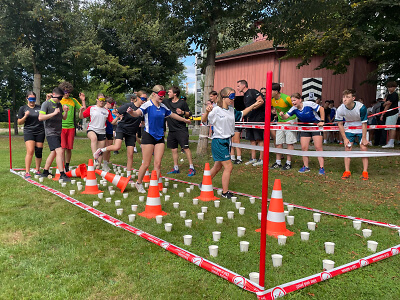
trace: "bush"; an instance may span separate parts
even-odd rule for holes
[[[0,128],[8,128],[8,122],[0,122]],[[11,128],[13,128],[14,124],[15,123],[11,123]]]

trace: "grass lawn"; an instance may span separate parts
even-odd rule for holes
[[[38,298],[110,299],[255,299],[256,296],[126,231],[118,229],[49,193],[35,187],[9,172],[8,137],[0,135],[0,155],[1,181],[0,200],[0,299]],[[241,216],[230,201],[222,200],[220,208],[215,208],[212,202],[192,206],[192,198],[199,195],[197,188],[181,200],[177,193],[189,186],[180,183],[176,191],[170,184],[167,190],[172,199],[166,203],[162,198],[163,210],[169,213],[162,222],[173,222],[173,231],[168,233],[154,221],[137,216],[134,226],[219,264],[246,277],[251,272],[258,270],[259,233],[253,231],[260,226],[257,216],[261,206],[259,201],[252,205],[246,197],[238,197],[247,211]],[[359,177],[362,168],[360,158],[352,161],[353,177],[346,181],[340,179],[344,167],[342,159],[325,159],[327,176],[317,176],[317,160],[311,157],[311,172],[301,175],[297,171],[301,166],[301,157],[295,157],[293,171],[270,171],[269,195],[275,178],[281,179],[284,201],[332,212],[396,224],[400,224],[399,203],[399,157],[370,159],[370,180],[364,183]],[[275,238],[267,237],[267,288],[319,272],[322,268],[322,259],[328,258],[334,260],[338,266],[369,255],[365,239],[359,236],[362,232],[354,230],[350,220],[323,215],[316,231],[311,233],[309,243],[301,242],[299,232],[307,230],[307,221],[312,221],[312,212],[295,209],[292,213],[295,217],[295,225],[287,227],[296,234],[289,238],[286,246],[278,246]],[[400,257],[396,256],[287,295],[286,299],[375,299],[400,299],[399,277]],[[234,166],[230,187],[232,190],[261,196],[262,167]],[[397,232],[391,229],[362,224],[373,231],[371,239],[379,242],[378,251],[400,244],[400,238]],[[203,163],[212,161],[209,153],[206,158],[193,155],[198,174],[190,179],[186,176],[188,165],[184,155],[180,173],[173,177],[198,183],[202,180]],[[125,214],[119,218],[127,223],[131,204],[139,204],[138,212],[143,211],[145,203],[139,202],[137,192],[128,186],[129,197],[125,201],[118,191],[112,200],[121,199]],[[78,138],[75,142],[72,164],[86,163],[91,154],[88,139]],[[22,136],[13,138],[13,167],[23,167],[25,152]],[[114,204],[105,203],[103,198],[98,209],[117,218]],[[283,267],[273,269],[270,257],[272,253],[283,254]],[[170,151],[166,149],[162,170],[164,175],[173,167]],[[326,241],[336,242],[335,255],[326,255],[322,244]],[[179,210],[187,210],[187,219],[193,219],[193,228],[185,228],[183,219],[179,217]],[[212,244],[220,245],[219,257],[209,258],[207,246]],[[111,155],[114,163],[125,165],[127,152],[123,149],[119,155]],[[78,195],[74,198],[90,205],[98,197],[89,195]],[[250,241],[249,253],[239,253],[239,240]],[[209,207],[204,221],[197,220],[196,215],[202,205]],[[66,193],[69,188],[62,188],[57,182],[45,180],[45,184]],[[193,234],[193,245],[183,246],[183,234]],[[214,229],[222,232],[221,242],[213,242],[211,233]],[[238,225],[246,227],[246,235],[242,238],[235,236]],[[138,169],[141,159],[140,155],[134,155],[134,167]],[[235,218],[229,221],[225,213],[229,210],[235,211]],[[215,216],[224,216],[224,224],[216,225]],[[220,186],[221,178],[220,173],[213,181],[214,186]],[[172,202],[181,202],[178,210],[172,207]],[[191,150],[195,153],[197,145],[191,144]],[[46,144],[44,158],[49,153]],[[250,156],[245,150],[244,159]]]

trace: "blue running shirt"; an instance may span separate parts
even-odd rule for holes
[[[317,123],[321,121],[320,115],[319,117],[317,113],[319,111],[320,105],[319,105],[312,101],[305,101],[304,103],[303,101],[303,106],[302,110],[300,110],[296,107],[294,106],[286,113],[290,116],[296,115],[298,119],[300,122],[309,123]]]
[[[152,99],[140,106],[140,110],[141,110],[145,120],[145,126],[144,130],[152,136],[157,140],[158,140],[164,137],[164,121],[165,117],[171,116],[171,112],[162,102],[159,107],[153,104]]]

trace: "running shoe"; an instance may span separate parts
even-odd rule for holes
[[[287,170],[290,170],[292,168],[291,164],[289,164],[285,163],[285,165],[280,169],[285,171]]]
[[[109,172],[110,171],[110,167],[109,167],[107,162],[103,162],[103,166],[102,170],[105,172]]]
[[[137,181],[135,184],[135,186],[139,193],[146,193],[146,190],[144,188],[142,183],[139,184]]]
[[[96,161],[103,153],[100,147],[99,149],[97,149],[95,153],[94,152],[93,156]]]
[[[367,181],[369,179],[368,174],[369,173],[365,171],[363,172],[362,173],[362,177],[361,175],[362,180]]]
[[[263,164],[263,160],[259,159],[258,161],[251,165],[254,166],[262,166]]]
[[[319,170],[318,175],[325,175],[325,171],[323,167],[322,166]]]
[[[41,175],[41,172],[39,171],[35,171],[34,175]]]
[[[351,172],[349,171],[345,171],[342,176],[341,178],[343,179],[347,179],[350,178],[351,174]]]
[[[70,182],[71,180],[65,173],[63,174],[61,174],[59,180],[62,179],[64,183],[65,182]]]
[[[30,173],[25,173],[24,178],[27,179],[31,179],[31,177]]]
[[[138,148],[134,147],[134,153],[138,153],[137,149]]]
[[[282,167],[282,165],[277,163],[276,161],[269,169],[281,169]]]
[[[191,177],[195,175],[196,173],[195,169],[194,168],[190,168],[189,170],[188,177]]]
[[[40,174],[41,177],[46,178],[49,176],[47,175],[52,175],[49,171],[45,171],[44,169],[43,173]]]
[[[305,166],[304,166],[297,172],[302,173],[309,172],[310,170],[310,168]]]
[[[244,164],[246,165],[251,165],[257,162],[257,160],[256,159],[253,159],[249,160],[249,161]]]
[[[180,172],[179,168],[178,170],[172,169],[171,171],[166,174],[179,174]]]
[[[237,164],[242,164],[243,161],[240,159],[236,159],[234,162],[234,164],[239,165]]]
[[[220,195],[224,198],[230,199],[234,196],[233,195],[231,192],[227,191],[226,193],[223,193]]]
[[[383,146],[381,147],[383,148],[394,148],[394,144],[387,144]]]

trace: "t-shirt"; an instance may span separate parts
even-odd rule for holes
[[[217,138],[224,139],[232,137],[234,134],[235,126],[235,122],[241,121],[243,117],[242,111],[238,111],[234,109],[234,108],[230,106],[226,109],[217,106],[209,113],[208,118],[209,123],[213,125],[213,132],[212,139]]]
[[[40,134],[44,132],[44,128],[43,121],[39,121],[38,116],[39,116],[40,108],[42,108],[38,105],[36,105],[32,108],[27,105],[23,105],[25,106],[20,107],[18,114],[18,118],[21,119],[24,117],[26,111],[29,111],[29,114],[25,121],[24,126],[24,133],[27,133]]]
[[[64,120],[62,120],[62,128],[66,129],[75,128],[74,120],[75,116],[75,108],[77,108],[79,110],[81,108],[81,104],[74,98],[68,97],[70,98],[63,98],[60,103],[61,103],[62,106],[67,105],[69,109],[67,118]]]
[[[312,101],[307,101],[303,102],[303,107],[301,110],[294,106],[286,113],[290,116],[297,116],[297,117],[300,122],[309,123],[317,123],[321,121],[320,117],[317,113],[320,108],[320,106],[314,102]]]
[[[263,105],[253,110],[247,114],[248,121],[251,122],[264,122],[265,120],[265,106],[263,103]],[[246,108],[250,106],[255,103],[257,98],[260,96],[262,97],[262,94],[258,91],[254,89],[248,89],[244,94],[243,98],[244,104]]]
[[[327,107],[329,108],[324,108],[325,114],[325,120],[323,120],[327,123],[329,122],[329,118],[331,113],[331,108]]]
[[[397,93],[396,92],[392,92],[394,93],[389,94],[386,99],[388,99],[385,101],[390,101],[391,103],[390,108],[389,106],[388,110],[393,108],[398,107],[399,97]],[[400,111],[397,109],[392,110],[394,111],[387,112],[385,113],[386,117],[389,116],[395,115]]]
[[[352,109],[348,109],[344,104],[341,104],[337,110],[335,118],[336,121],[347,121],[345,122],[344,127],[346,132],[358,134],[362,133],[362,129],[348,129],[349,126],[359,126],[363,123],[367,122],[367,109],[365,105],[357,101],[354,101],[354,105]]]
[[[53,113],[57,107],[61,111],[56,115],[44,121],[45,135],[48,136],[61,136],[62,128],[62,117],[63,111],[61,103],[57,103],[51,99],[46,101],[42,104],[39,114],[44,114],[44,115]]]
[[[152,100],[149,100],[140,107],[140,111],[141,110],[145,120],[145,125],[144,130],[152,136],[157,140],[158,140],[164,137],[164,121],[165,117],[171,116],[171,112],[162,102],[159,107],[153,104]]]
[[[335,117],[336,113],[336,109],[337,108],[333,107],[331,108],[330,109],[330,116],[331,122],[334,122]]]
[[[282,119],[279,114],[281,111],[285,114],[286,113],[291,109],[293,105],[292,104],[291,99],[288,95],[281,93],[280,94],[280,98],[278,99],[272,98],[271,101],[271,105],[276,109],[278,118],[278,122],[287,122],[287,121],[296,119],[296,117],[295,116],[291,116],[291,117],[285,120]]]
[[[131,102],[123,105],[118,108],[117,109],[118,113],[124,116],[120,122],[119,122],[117,127],[116,132],[121,132],[125,134],[132,135],[136,135],[139,129],[139,126],[143,119],[142,117],[132,117],[129,113],[128,115],[127,110],[130,106],[135,112],[139,108]]]
[[[162,103],[172,112],[175,113],[177,108],[181,109],[183,111],[191,113],[187,104],[186,101],[182,100],[183,99],[178,99],[178,101],[174,103],[173,99],[164,99]],[[187,132],[187,127],[185,122],[179,121],[172,118],[167,118],[168,127],[170,132],[180,131],[184,131]]]
[[[105,134],[106,132],[105,127],[106,129],[106,121],[112,122],[113,120],[111,113],[109,110],[103,107],[99,107],[96,105],[92,105],[94,106],[89,106],[83,113],[83,117],[85,118],[89,117],[90,119],[89,124],[87,130],[91,130],[97,133],[98,134]]]

